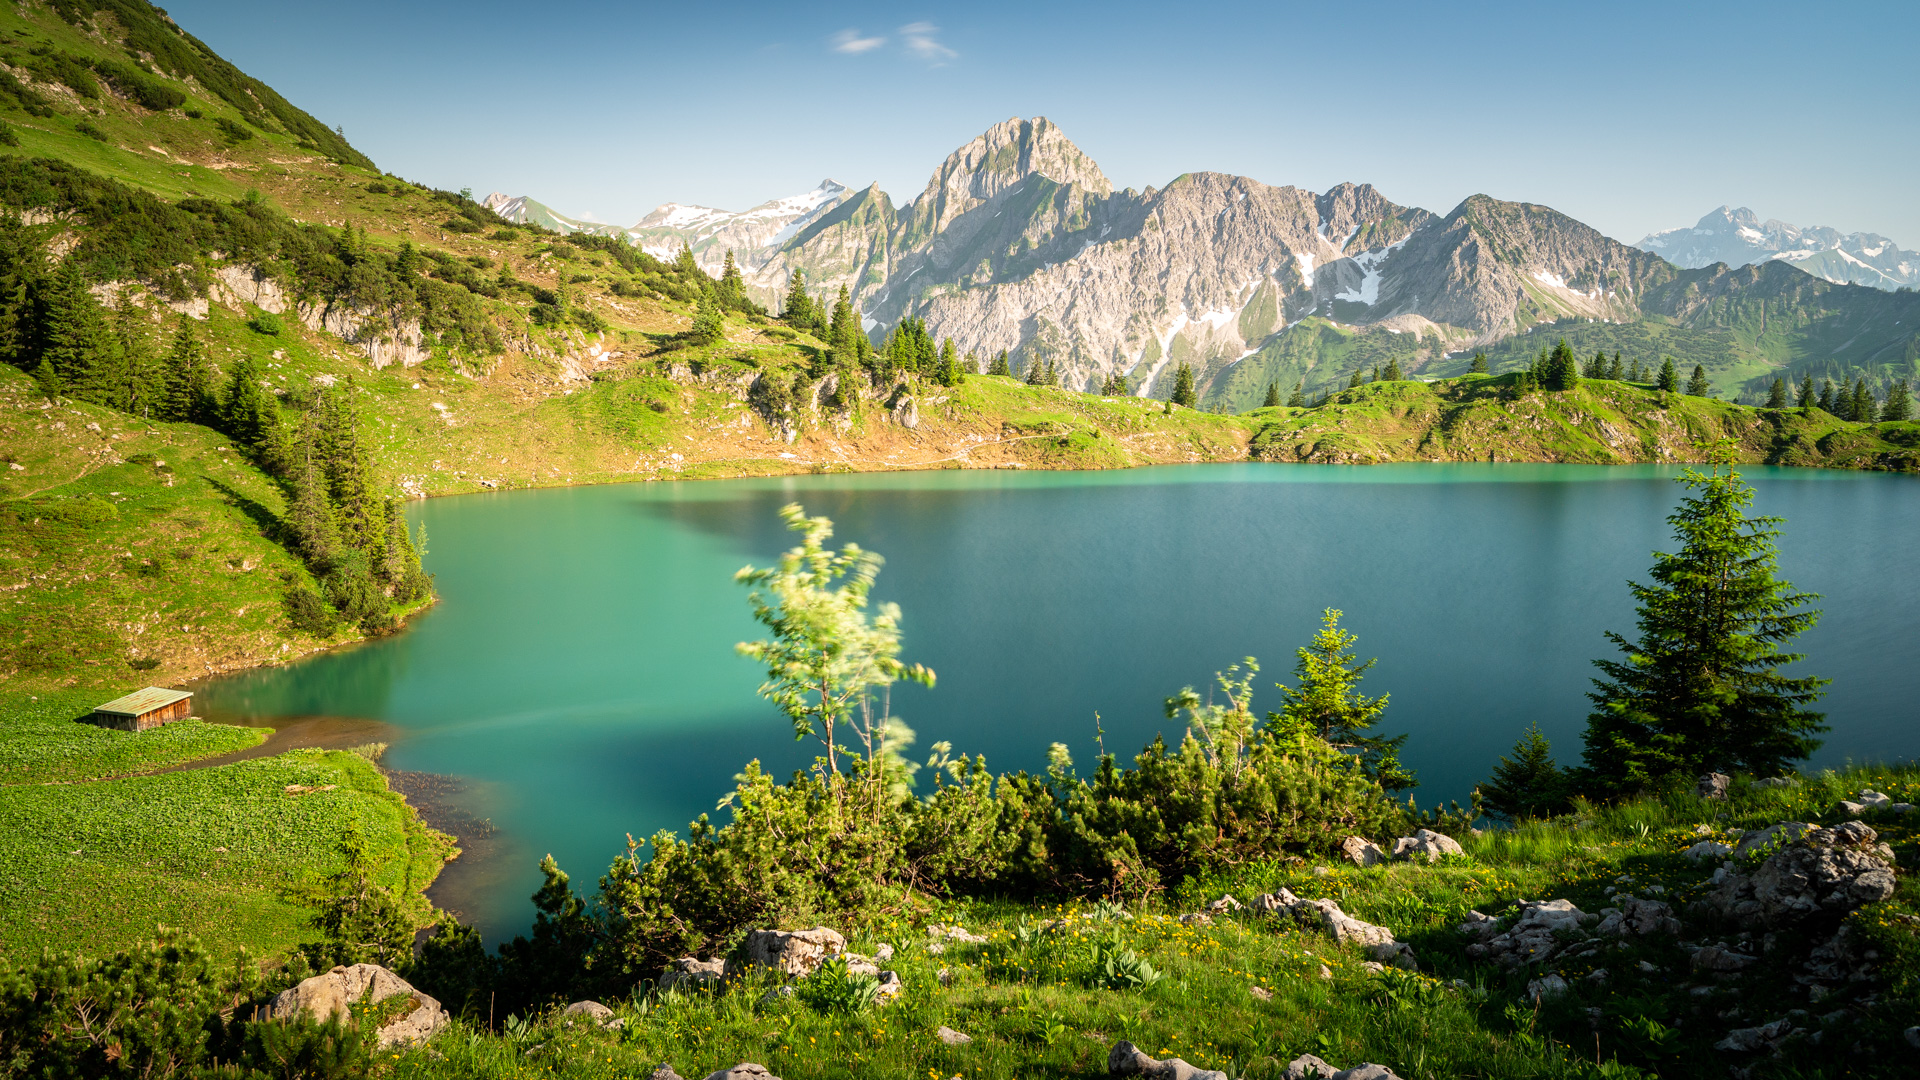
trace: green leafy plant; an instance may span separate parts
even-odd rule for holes
[[[870,1009],[878,999],[879,981],[874,976],[851,972],[844,957],[835,957],[826,961],[811,975],[796,984],[797,998],[809,1008],[826,1015],[850,1015]]]

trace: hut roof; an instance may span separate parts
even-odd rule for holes
[[[148,687],[96,707],[95,712],[119,715],[140,716],[192,696],[190,692],[181,691],[157,687]]]

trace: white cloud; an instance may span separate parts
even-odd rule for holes
[[[862,37],[857,29],[848,28],[837,33],[831,38],[833,51],[850,54],[860,54],[882,46],[886,39],[882,37]]]
[[[939,32],[939,27],[925,22],[917,22],[901,27],[899,32],[903,37],[907,49],[919,58],[939,64],[958,57],[957,52],[939,43],[933,36]]]

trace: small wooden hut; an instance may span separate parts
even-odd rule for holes
[[[134,732],[146,731],[172,721],[188,717],[191,711],[191,692],[155,687],[148,687],[99,706],[86,718],[88,722],[105,727]]]

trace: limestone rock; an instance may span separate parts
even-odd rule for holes
[[[1123,1040],[1115,1044],[1109,1053],[1108,1070],[1110,1076],[1140,1076],[1148,1080],[1231,1080],[1225,1072],[1197,1068],[1180,1058],[1155,1059],[1138,1050],[1132,1043]]]
[[[1213,914],[1224,914],[1243,909],[1244,905],[1229,893],[1208,905],[1208,911]]]
[[[1726,799],[1732,778],[1725,774],[1709,773],[1700,777],[1697,782],[1696,793],[1701,799]]]
[[[1781,822],[1762,830],[1749,830],[1741,835],[1732,852],[1732,857],[1737,860],[1757,850],[1770,846],[1777,841],[1791,842],[1818,827],[1814,824],[1801,822]]]
[[[596,1001],[587,1000],[570,1004],[564,1011],[563,1015],[570,1017],[583,1017],[601,1026],[606,1026],[614,1017],[613,1010]]]
[[[1363,1063],[1335,1074],[1330,1080],[1400,1080],[1395,1074],[1385,1066],[1373,1063]]]
[[[1252,902],[1252,907],[1257,911],[1267,914],[1283,914],[1289,912],[1293,904],[1298,903],[1298,898],[1284,887],[1276,892],[1259,895]]]
[[[1827,829],[1813,828],[1770,857],[1751,875],[1732,872],[1717,876],[1717,887],[1696,904],[1696,909],[1743,924],[1782,929],[1815,920],[1834,921],[1861,906],[1890,897],[1897,886],[1890,848],[1877,842],[1877,833],[1859,821],[1852,821]]]
[[[729,1069],[716,1071],[708,1075],[704,1080],[780,1080],[763,1065],[743,1062]]]
[[[1391,857],[1396,860],[1424,857],[1429,863],[1438,862],[1443,856],[1464,854],[1458,843],[1448,836],[1426,829],[1419,829],[1410,837],[1403,837],[1396,840]]]
[[[1757,961],[1756,957],[1743,954],[1731,949],[1718,946],[1706,946],[1695,951],[1691,960],[1691,968],[1695,973],[1718,974],[1730,974],[1745,970]]]
[[[1549,1001],[1565,995],[1570,988],[1566,980],[1558,974],[1549,974],[1529,981],[1526,990],[1526,1000],[1533,1002]]]
[[[1797,786],[1800,782],[1797,777],[1780,776],[1771,778],[1761,779],[1754,781],[1753,786],[1757,788],[1770,789],[1779,789]]]
[[[889,943],[882,943],[877,949],[874,956],[875,961],[884,963],[892,958],[895,954],[895,950],[893,945]]]
[[[1282,1075],[1282,1080],[1329,1080],[1339,1071],[1319,1057],[1309,1054],[1304,1054],[1288,1063]]]
[[[1368,867],[1380,864],[1387,860],[1386,854],[1377,844],[1357,836],[1350,836],[1342,841],[1339,848],[1342,858],[1360,867]]]
[[[670,1064],[662,1063],[650,1074],[649,1080],[684,1080]]]
[[[894,970],[883,970],[878,973],[877,977],[879,984],[875,1000],[876,1005],[886,1005],[899,998],[904,992],[904,984],[900,976]]]
[[[1402,970],[1413,971],[1418,969],[1411,946],[1403,942],[1393,941],[1369,946],[1365,950],[1370,959]]]
[[[1271,1000],[1273,992],[1263,987],[1255,985],[1249,987],[1250,995],[1258,1000],[1265,1001]]]
[[[1196,912],[1183,914],[1178,917],[1178,922],[1185,926],[1196,927],[1206,927],[1212,924],[1212,918],[1209,914]]]
[[[1555,932],[1579,929],[1583,924],[1596,921],[1596,917],[1580,911],[1570,900],[1559,899],[1550,901],[1520,901],[1520,916],[1507,931],[1487,936],[1483,941],[1467,946],[1466,953],[1473,958],[1491,958],[1508,970],[1545,961],[1560,951],[1562,943]]]
[[[266,1014],[273,1019],[285,1019],[304,1014],[319,1022],[335,1016],[349,1017],[351,1005],[361,1002],[377,1003],[405,994],[414,1000],[408,1012],[391,1019],[376,1031],[379,1048],[421,1044],[448,1023],[449,1018],[436,999],[420,992],[382,966],[358,963],[349,967],[339,967],[307,979],[274,997]]]
[[[1710,840],[1704,840],[1691,846],[1683,851],[1683,856],[1691,861],[1716,860],[1731,854],[1735,848],[1724,843]]]
[[[1353,918],[1342,911],[1336,902],[1329,900],[1299,900],[1290,908],[1296,920],[1311,925],[1316,925],[1343,944],[1354,943],[1368,946],[1394,943],[1394,936],[1391,930]]]
[[[812,974],[825,960],[845,953],[845,938],[837,932],[825,926],[800,931],[756,930],[749,933],[746,944],[748,956],[752,963],[768,967],[789,976],[804,977]]]
[[[1790,1021],[1783,1018],[1764,1025],[1734,1030],[1714,1045],[1716,1050],[1743,1053],[1750,1053],[1770,1048],[1782,1040],[1793,1029]]]
[[[929,935],[935,937],[970,944],[979,944],[984,943],[988,940],[986,936],[972,933],[959,926],[945,926],[934,924],[927,928]]]
[[[943,1025],[936,1030],[936,1036],[941,1042],[947,1045],[964,1045],[973,1042],[970,1036]]]
[[[701,960],[694,957],[684,957],[673,961],[657,980],[657,984],[662,990],[684,985],[692,986],[725,980],[726,967],[724,959]]]
[[[1469,910],[1463,922],[1457,925],[1457,931],[1472,937],[1483,943],[1489,940],[1500,932],[1500,920],[1475,910]]]
[[[1599,935],[1621,937],[1643,937],[1655,935],[1678,935],[1683,927],[1670,906],[1664,902],[1641,899],[1624,894],[1615,898],[1616,907],[1602,908],[1600,921],[1592,929]]]
[[[1859,804],[1868,809],[1877,809],[1889,807],[1893,800],[1885,794],[1869,789],[1864,789],[1856,795],[1856,800]]]

